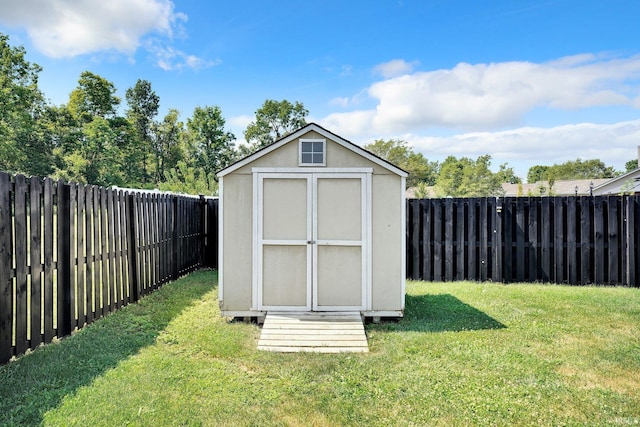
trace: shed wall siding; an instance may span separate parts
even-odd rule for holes
[[[252,249],[253,245],[252,224],[252,179],[251,175],[232,174],[224,177],[224,201],[223,205],[224,213],[224,235],[223,248],[224,254],[223,261],[224,281],[223,310],[250,310],[252,301]]]
[[[403,195],[401,189],[401,178],[395,175],[389,174],[385,175],[374,175],[372,179],[372,267],[372,310],[399,310],[404,297],[401,293],[402,286],[401,277],[402,252],[404,248],[404,241],[401,234],[401,229],[403,218],[401,212],[401,199]]]
[[[401,211],[403,192],[402,178],[387,169],[311,130],[300,138],[317,138],[326,139],[326,168],[373,168],[372,182],[371,219],[372,232],[371,237],[372,273],[371,294],[372,310],[387,311],[401,310],[403,306],[403,283],[401,279],[402,254],[404,250],[404,238],[401,234],[403,217]],[[224,282],[222,311],[251,311],[255,297],[252,293],[253,269],[253,185],[252,168],[298,168],[299,148],[297,139],[224,176],[224,223],[223,260]],[[300,167],[300,172],[306,172],[305,167]]]

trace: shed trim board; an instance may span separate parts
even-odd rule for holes
[[[311,131],[313,131],[352,151],[353,151],[374,163],[402,177],[407,177],[408,173],[400,168],[360,147],[357,145],[329,131],[314,123],[310,123],[289,135],[260,150],[219,171],[217,174],[220,178],[244,166],[292,141],[297,139]]]
[[[253,257],[252,311],[364,311],[371,310],[371,185],[372,168],[335,169],[327,168],[307,168],[303,170],[286,168],[253,168],[253,232],[256,239],[253,248]],[[331,235],[324,236],[320,226],[334,222],[329,218],[319,218],[331,214],[322,208],[319,202],[321,182],[326,182],[329,188],[323,191],[336,191],[337,187],[331,188],[329,180],[343,180],[341,188],[345,188],[344,180],[352,180],[357,184],[354,191],[360,193],[358,198],[355,193],[345,196],[349,200],[359,199],[359,215],[349,220],[359,222],[360,230],[356,237],[346,237]],[[343,264],[341,273],[348,278],[342,285],[342,291],[348,295],[346,304],[336,304],[332,298],[322,295],[323,289],[332,287],[334,278],[329,274],[328,280],[322,278],[319,267],[322,256],[333,256],[333,262],[349,259],[354,262]],[[297,228],[293,235],[278,237],[277,215],[289,215],[290,210],[299,217],[288,219],[295,224],[287,228],[284,235]],[[296,288],[288,295],[269,294],[278,286],[271,280],[292,280],[288,285]],[[272,205],[265,205],[265,191],[270,191],[269,197],[294,198],[290,204],[282,203],[276,211]],[[264,261],[267,251],[280,261],[275,267]],[[305,187],[296,190],[296,185],[286,185],[287,180],[293,184],[296,180]],[[307,263],[301,271],[296,269],[302,258]],[[329,254],[333,251],[343,252],[337,257]],[[284,187],[280,190],[271,188],[279,185]],[[269,224],[277,224],[269,227],[277,231],[267,230]],[[296,219],[306,223],[296,224]],[[269,183],[269,190],[266,190],[265,183]],[[265,269],[277,269],[272,272]]]

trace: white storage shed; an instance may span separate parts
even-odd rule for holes
[[[311,123],[263,149],[229,166],[218,173],[220,188],[219,304],[223,316],[242,317],[263,317],[268,311],[321,312],[357,312],[370,317],[399,317],[403,315],[405,284],[405,180],[408,173],[316,124]]]

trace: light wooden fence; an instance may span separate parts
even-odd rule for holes
[[[107,188],[32,177],[28,179],[21,175],[11,176],[0,171],[0,364],[58,336],[62,337],[156,289],[167,282],[203,266],[217,267],[217,200],[161,193]]]

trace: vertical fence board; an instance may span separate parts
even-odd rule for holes
[[[433,270],[434,280],[439,281],[444,280],[443,270],[442,247],[442,231],[443,227],[442,208],[442,200],[438,199],[434,200],[433,211]]]
[[[577,201],[576,197],[572,196],[567,198],[566,214],[567,240],[567,247],[566,251],[567,257],[567,273],[568,275],[567,280],[568,284],[577,284],[578,282],[577,275],[578,277],[578,261],[577,238],[577,233],[579,221],[577,221],[576,210]]]
[[[57,185],[57,277],[57,337],[63,337],[70,334],[72,330],[71,319],[71,291],[70,287],[71,281],[71,242],[70,237],[71,219],[70,215],[71,211],[70,186],[65,184],[62,180],[58,180]]]
[[[102,293],[101,306],[101,312],[103,316],[109,313],[109,282],[108,278],[109,272],[107,248],[107,206],[105,188],[100,188],[99,193],[100,241],[101,288]]]
[[[626,276],[625,285],[630,286],[635,286],[636,276],[636,262],[635,253],[636,249],[635,232],[636,225],[635,218],[635,197],[625,198],[626,202],[625,208],[626,230],[625,228],[626,236],[626,271]]]
[[[17,354],[23,353],[28,347],[28,338],[27,325],[28,308],[27,257],[28,244],[27,239],[27,223],[26,200],[28,191],[26,181],[24,175],[15,175],[14,209],[14,227],[15,239],[14,243],[15,249],[14,255],[15,259],[15,304],[15,345]]]
[[[467,237],[465,230],[465,209],[467,206],[467,201],[464,199],[459,199],[457,204],[456,215],[456,240],[455,245],[456,253],[455,257],[456,263],[456,280],[464,280],[466,277],[467,262],[465,262],[465,253],[467,246],[465,244]]]
[[[525,232],[526,228],[525,219],[525,211],[524,198],[518,197],[516,200],[516,232],[515,230],[516,238],[516,253],[515,257],[516,269],[516,280],[522,283],[525,279],[525,263],[528,259],[525,255]]]
[[[468,267],[467,280],[478,280],[479,278],[477,267],[477,248],[478,244],[477,229],[477,211],[476,207],[477,203],[477,199],[474,198],[469,200],[467,207],[467,213],[466,217],[468,233],[467,239],[468,243],[467,249],[468,253]]]
[[[606,257],[605,248],[605,218],[604,216],[605,212],[603,204],[604,202],[602,196],[596,196],[594,199],[594,267],[595,270],[594,275],[594,282],[599,284],[604,283],[605,277],[605,255]]]
[[[410,220],[411,222],[410,227],[412,231],[412,238],[409,240],[411,251],[410,255],[412,260],[410,272],[413,279],[417,280],[421,278],[420,271],[421,261],[424,262],[424,260],[420,255],[421,222],[420,209],[420,203],[413,203],[408,211]]]
[[[54,282],[53,277],[54,273],[53,258],[54,252],[53,248],[54,236],[54,222],[53,218],[54,204],[54,195],[52,181],[49,177],[44,180],[43,197],[43,237],[44,241],[43,246],[44,250],[43,263],[43,289],[44,295],[43,299],[44,323],[44,340],[47,344],[52,341],[55,335],[54,322]]]
[[[85,224],[86,220],[85,207],[85,187],[81,184],[76,184],[76,190],[77,207],[76,214],[76,237],[77,275],[77,294],[76,298],[77,312],[77,325],[80,329],[87,321],[87,302],[85,288],[85,271],[87,262],[84,248]]]
[[[109,311],[112,312],[116,309],[116,302],[119,298],[119,294],[116,283],[116,276],[115,271],[116,267],[115,250],[115,232],[114,234],[115,219],[113,193],[113,189],[109,188],[106,193],[107,201],[106,207],[107,209],[107,254],[108,276],[109,300]]]
[[[487,276],[492,278],[494,282],[504,282],[503,267],[503,222],[502,215],[497,212],[502,210],[503,199],[492,198],[487,200],[487,205],[488,211],[487,215],[488,237],[490,248],[487,252],[489,258],[487,262],[487,268],[490,269]],[[509,247],[512,247],[512,242],[509,242]]]
[[[41,259],[42,231],[41,219],[42,221],[41,203],[42,191],[41,180],[37,177],[31,177],[30,182],[30,239],[31,243],[30,258],[31,274],[30,315],[30,348],[33,349],[43,342],[42,331],[42,295],[42,283],[41,279],[43,267]]]
[[[494,272],[493,276],[495,281],[500,281],[511,282],[513,279],[513,244],[514,240],[513,231],[513,223],[514,213],[512,209],[511,198],[498,199],[496,207],[495,223],[493,236],[496,237],[494,252],[495,253]],[[498,280],[496,275],[499,270],[502,274],[502,280]],[[502,231],[502,239],[497,239],[497,232]],[[498,252],[502,257],[502,262],[499,261]],[[502,248],[497,247],[502,243]]]
[[[445,201],[445,224],[444,239],[445,257],[444,262],[445,281],[451,281],[454,279],[453,272],[453,256],[454,258],[453,245],[455,240],[454,227],[454,208],[453,199],[447,198]]]
[[[431,217],[432,211],[432,204],[427,200],[420,200],[417,204],[419,203],[423,226],[421,240],[422,238],[422,247],[421,249],[423,261],[422,268],[422,272],[421,276],[423,280],[432,280],[432,267],[433,263],[432,258],[432,221]]]
[[[580,237],[581,241],[580,246],[580,260],[581,264],[580,273],[580,283],[584,285],[591,282],[593,277],[592,272],[592,249],[593,235],[592,216],[593,212],[592,207],[592,203],[593,199],[590,197],[580,197]]]
[[[552,200],[554,211],[554,242],[553,246],[554,250],[554,258],[555,270],[554,281],[557,283],[564,283],[566,280],[564,254],[565,250],[564,246],[565,238],[564,228],[565,222],[565,206],[561,197],[553,197]]]
[[[95,274],[95,255],[93,241],[94,217],[93,212],[94,202],[92,186],[88,185],[84,186],[85,198],[85,251],[86,255],[85,276],[85,293],[86,315],[86,323],[92,323],[95,317],[95,311],[96,281],[94,280]]]
[[[621,227],[619,215],[620,211],[619,207],[620,197],[618,196],[610,196],[607,203],[608,209],[608,275],[608,285],[620,285],[620,264],[619,266],[620,258],[619,253],[621,248],[620,241],[620,231]]]
[[[528,231],[530,245],[529,248],[529,256],[528,260],[529,264],[529,270],[528,281],[533,282],[540,280],[539,267],[539,242],[538,237],[539,215],[538,216],[539,208],[538,199],[530,197],[527,199],[529,218],[529,233]]]
[[[13,308],[12,304],[13,298],[12,263],[12,245],[11,241],[12,229],[11,196],[11,190],[12,184],[9,175],[0,171],[0,364],[9,361],[13,354],[13,344],[12,340],[13,322]]]
[[[92,209],[93,252],[94,304],[94,319],[102,318],[102,311],[103,303],[102,294],[103,296],[102,288],[104,284],[102,282],[102,271],[100,237],[100,226],[101,218],[100,197],[99,188],[95,186],[91,186],[93,204]]]

